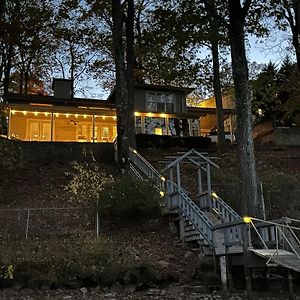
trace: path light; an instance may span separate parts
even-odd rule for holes
[[[163,197],[164,197],[165,194],[164,191],[160,191],[160,196]]]
[[[248,216],[244,216],[246,217],[243,217],[243,222],[246,223],[251,223],[252,222],[252,218]]]
[[[211,193],[212,197],[217,199],[218,197],[218,195],[214,192]]]
[[[165,182],[166,181],[165,177],[161,176],[161,180]]]

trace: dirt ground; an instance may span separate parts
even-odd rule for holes
[[[168,227],[168,219],[154,221],[139,228],[116,228],[110,229],[104,225],[100,229],[100,234],[110,242],[115,252],[116,257],[124,257],[126,251],[135,257],[136,261],[148,261],[162,272],[170,275],[170,282],[177,282],[174,286],[166,287],[144,291],[133,291],[131,286],[127,290],[116,286],[106,290],[100,289],[52,290],[42,290],[6,289],[0,290],[0,299],[20,299],[24,300],[51,299],[176,299],[223,299],[223,295],[216,293],[211,293],[206,290],[199,292],[185,290],[184,286],[202,285],[209,286],[215,286],[216,279],[211,269],[201,269],[201,252],[193,245],[182,245],[176,234],[171,234]],[[78,204],[69,201],[69,196],[65,189],[69,179],[66,173],[70,171],[70,165],[44,165],[28,164],[24,162],[23,166],[15,170],[10,170],[0,167],[0,219],[2,229],[9,224],[13,224],[9,216],[16,220],[15,231],[21,232],[21,239],[25,238],[26,224],[26,219],[28,215],[26,208],[73,207]],[[300,148],[257,148],[256,155],[257,170],[264,187],[264,195],[267,213],[269,217],[274,218],[285,216],[300,218]],[[213,172],[213,180],[214,189],[239,212],[238,175],[238,167],[234,145],[226,154],[220,155],[213,150],[208,153],[221,168]],[[178,150],[164,151],[157,149],[140,151],[154,165],[160,170],[164,166],[158,162],[166,155],[174,154]],[[68,231],[64,232],[63,223],[59,228],[60,220],[67,220],[66,216],[61,213],[57,213],[54,218],[55,234],[60,231],[67,235]],[[196,184],[188,166],[185,173],[185,180],[187,187],[193,190]],[[285,295],[259,295],[254,299],[287,299]],[[84,217],[84,231],[95,232],[94,224]],[[81,222],[77,215],[84,215],[89,216],[89,212],[84,213],[79,209],[72,217],[77,225]],[[9,242],[4,233],[0,232],[1,248]],[[232,295],[230,299],[245,299],[245,294],[241,292]],[[22,216],[12,212],[8,213],[6,209],[23,209]],[[35,226],[33,221],[29,226]],[[52,230],[48,225],[47,230]]]

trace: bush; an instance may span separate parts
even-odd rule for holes
[[[103,190],[106,183],[113,181],[113,175],[106,175],[106,173],[101,172],[103,169],[103,167],[95,162],[96,163],[91,163],[83,162],[85,163],[72,162],[72,171],[65,174],[71,177],[71,179],[67,186],[65,186],[65,190],[69,192],[71,201],[75,201],[81,203],[95,203],[99,200],[100,194]]]
[[[21,147],[19,146],[17,142],[6,140],[0,138],[0,167],[7,168],[5,169],[13,170],[17,168],[22,166],[23,160],[23,155]]]
[[[99,212],[102,218],[112,220],[116,218],[120,221],[121,220],[125,221],[130,220],[140,220],[144,218],[155,217],[159,215],[159,194],[148,181],[139,181],[130,177],[121,177],[112,182],[107,184],[105,189],[101,192],[98,205]]]
[[[137,148],[151,148],[155,147],[160,148],[166,148],[179,147],[190,148],[203,149],[207,148],[211,146],[211,140],[207,137],[196,136],[192,137],[188,136],[184,137],[176,136],[171,136],[163,135],[165,136],[146,134],[137,134],[136,137]]]

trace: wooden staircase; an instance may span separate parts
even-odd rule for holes
[[[196,242],[200,246],[206,249],[207,254],[213,254],[220,258],[230,255],[243,255],[247,252],[265,259],[265,267],[277,265],[300,272],[300,242],[294,231],[300,228],[291,226],[291,222],[300,222],[299,220],[284,218],[279,220],[265,221],[252,218],[242,219],[228,204],[212,191],[211,184],[211,167],[219,168],[211,159],[193,149],[184,153],[180,153],[165,160],[166,165],[160,173],[155,168],[132,148],[130,157],[132,166],[136,171],[136,177],[150,180],[161,194],[164,208],[164,214],[170,214],[179,224],[180,236],[183,242]],[[197,168],[198,176],[198,193],[193,201],[186,190],[182,186],[180,167],[182,163],[189,163]],[[168,176],[161,175],[169,172]]]

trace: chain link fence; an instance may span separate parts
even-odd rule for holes
[[[84,233],[91,233],[96,234],[96,229],[95,220],[97,219],[96,212],[93,208],[87,207],[69,207],[67,208],[24,208],[4,209],[0,209],[0,239],[14,239],[38,237],[63,236],[61,235],[72,236]]]

